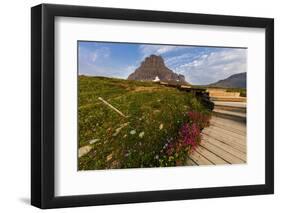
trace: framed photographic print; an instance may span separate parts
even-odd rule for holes
[[[31,67],[32,109],[31,204],[41,208],[51,208],[145,202],[267,194],[273,193],[274,187],[274,20],[269,18],[246,17],[108,8],[43,4],[31,8],[31,18],[32,60]]]

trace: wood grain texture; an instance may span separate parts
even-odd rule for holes
[[[210,165],[233,164],[242,164],[247,162],[247,157],[246,134],[246,123],[224,118],[217,117],[216,115],[213,115],[210,122],[210,126],[204,129],[201,134],[202,136],[202,140],[200,144],[196,149],[190,156],[190,160],[194,163],[188,165]]]

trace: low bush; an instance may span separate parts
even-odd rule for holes
[[[201,130],[206,127],[209,126],[210,114],[205,112],[206,113],[195,112],[197,111],[192,111],[187,113],[189,119],[187,123],[184,123],[179,132],[179,136],[176,140],[172,141],[164,147],[163,155],[160,161],[161,166],[174,166],[185,165],[189,155],[194,151],[201,141]]]

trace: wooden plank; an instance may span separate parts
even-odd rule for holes
[[[214,112],[222,114],[225,114],[231,116],[236,116],[244,118],[246,117],[246,113],[241,112],[237,112],[228,110],[217,109],[217,107],[214,107],[216,108],[212,111]]]
[[[220,117],[219,117],[214,114],[212,117],[213,120],[221,121],[222,122],[226,122],[226,121],[230,123],[237,124],[239,124],[239,126],[242,122],[235,120],[231,120],[226,118]]]
[[[246,162],[246,146],[244,152],[242,152],[239,150],[227,144],[221,142],[217,140],[210,137],[204,137],[204,139],[205,141],[214,145],[221,148],[222,149],[226,151],[239,158],[245,162]]]
[[[242,97],[237,98],[239,97],[211,97],[212,102],[213,101],[228,102],[246,102],[246,98]]]
[[[211,121],[211,122],[215,122],[220,124],[229,126],[234,127],[242,131],[245,130],[246,124],[242,122],[240,122],[233,120],[226,119],[217,117],[218,116],[212,116]]]
[[[210,120],[210,125],[213,125],[218,127],[227,129],[233,131],[237,133],[240,133],[242,135],[246,135],[246,125],[242,126],[237,126],[226,123],[220,123],[212,120],[211,122]]]
[[[225,128],[218,127],[214,125],[210,125],[208,129],[212,129],[226,134],[236,138],[243,139],[247,138],[246,137],[246,134],[244,134],[244,135],[233,132]]]
[[[247,103],[245,102],[218,102],[216,101],[214,102],[215,106],[228,106],[233,107],[242,108],[246,109],[247,107]]]
[[[192,159],[188,158],[186,162],[187,165],[190,166],[197,166],[199,165],[195,163]]]
[[[230,111],[243,113],[245,114],[247,112],[246,109],[247,108],[241,107],[225,106],[223,105],[215,105],[215,108],[213,109],[221,110],[225,110]]]
[[[213,131],[209,132],[204,130],[202,133],[202,135],[206,135],[220,141],[235,147],[242,151],[245,149],[246,145],[246,141],[245,141],[223,134],[222,133]]]
[[[203,156],[197,152],[193,151],[191,155],[190,156],[190,157],[196,164],[201,165],[213,165],[213,163],[211,162]]]
[[[211,120],[210,125],[215,126],[219,128],[222,128],[227,130],[241,135],[246,136],[246,127],[244,127],[245,131],[242,130],[242,128],[240,129],[235,127],[237,126],[226,125],[228,124],[222,124],[212,121]]]
[[[119,110],[103,99],[104,98],[98,97],[98,100],[102,101],[102,103],[103,103],[107,106],[109,107],[123,117],[127,118],[127,116],[125,115]]]
[[[223,132],[211,129],[208,128],[207,130],[207,128],[203,130],[202,133],[212,137],[216,139],[227,143],[228,141],[234,143],[241,144],[239,145],[245,146],[246,144],[246,139],[241,139],[233,137],[230,135],[226,134]]]
[[[246,128],[244,128],[244,133],[242,130],[237,130],[237,127],[236,129],[231,127],[232,126],[226,125],[222,125],[224,124],[217,125],[217,123],[215,123],[211,122],[210,126],[215,126],[219,128],[223,128],[227,130],[228,129],[232,128],[233,133],[235,130],[238,135],[238,131],[242,134],[239,134],[245,137],[246,137],[247,133],[246,135]],[[226,127],[223,127],[224,126]]]
[[[207,133],[202,133],[202,139],[205,139],[207,136],[207,138],[211,138],[215,140],[219,141],[232,147],[240,151],[241,152],[246,153],[246,144],[242,144],[235,142],[237,141],[230,140],[230,139],[219,136],[206,134]]]
[[[231,137],[236,138],[243,141],[246,141],[246,137],[242,135],[240,135],[236,133],[232,132],[222,128],[219,128],[215,126],[210,125],[207,129],[206,127],[206,131],[210,132],[211,131],[217,132],[227,135]]]
[[[215,154],[231,164],[240,164],[245,163],[244,161],[228,152],[224,150],[219,147],[207,142],[208,141],[202,140],[200,145],[209,150]]]
[[[216,165],[225,164],[229,164],[229,163],[218,156],[214,154],[207,149],[202,146],[199,145],[196,149],[195,151],[199,153],[199,154],[203,156],[211,162]]]

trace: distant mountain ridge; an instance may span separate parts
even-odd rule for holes
[[[166,67],[163,58],[160,56],[155,55],[151,55],[151,56],[145,58],[145,59],[137,69],[127,77],[130,80],[139,80],[152,81],[155,79],[159,79],[160,81],[171,82],[175,82],[187,84],[184,75],[174,73],[173,71]]]
[[[220,80],[214,83],[207,85],[209,86],[216,87],[233,88],[246,88],[246,72],[242,72],[244,73],[240,73],[232,75],[229,77],[225,79]]]

